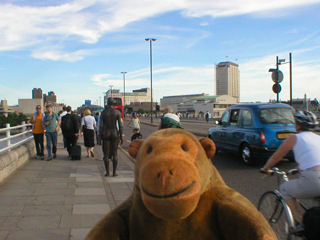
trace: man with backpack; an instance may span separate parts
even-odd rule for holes
[[[71,114],[71,108],[69,105],[67,108],[67,114],[62,117],[61,120],[61,127],[63,135],[66,140],[66,144],[68,153],[69,153],[69,158],[71,155],[71,148],[75,146],[79,135],[79,126],[77,117],[75,114]]]

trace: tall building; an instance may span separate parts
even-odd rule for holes
[[[217,65],[216,66],[216,95],[229,95],[238,98],[240,98],[240,72],[237,64],[230,62],[222,62]]]
[[[48,104],[52,104],[57,102],[57,97],[53,91],[49,91],[51,92],[48,92],[48,95],[44,94],[44,102],[46,102]]]
[[[32,99],[34,99],[38,98],[42,99],[42,89],[40,88],[34,88],[32,91]]]

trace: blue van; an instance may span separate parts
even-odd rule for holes
[[[266,159],[270,157],[290,134],[296,133],[294,117],[294,109],[289,105],[278,103],[255,103],[253,104],[240,104],[227,108],[223,114],[220,120],[216,122],[217,126],[218,127],[210,128],[208,137],[212,139],[216,145],[217,149],[222,151],[240,154],[245,165],[252,165],[257,158]],[[293,153],[291,150],[285,157],[290,161],[294,161]]]

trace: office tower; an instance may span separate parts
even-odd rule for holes
[[[239,67],[237,64],[230,62],[222,62],[217,65],[216,66],[216,95],[229,95],[238,98],[240,98],[240,72],[238,68]]]
[[[38,98],[42,99],[42,89],[40,88],[34,88],[32,91],[32,99]]]

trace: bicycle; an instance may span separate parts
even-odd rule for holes
[[[290,209],[285,202],[278,190],[264,192],[260,198],[258,204],[258,209],[267,220],[274,231],[280,240],[292,240],[303,239],[303,232],[297,232],[295,226],[295,221],[293,217],[292,213]],[[276,174],[278,178],[277,181],[279,187],[281,183],[289,181],[288,175],[297,173],[299,171],[296,169],[292,169],[288,171],[281,171],[277,168],[273,167],[271,171],[271,175]],[[300,206],[306,211],[308,207],[300,201],[299,202]],[[313,199],[313,203],[314,202],[320,203],[320,197]]]

